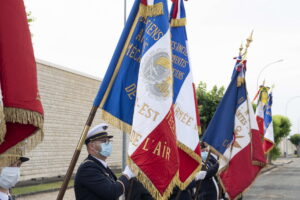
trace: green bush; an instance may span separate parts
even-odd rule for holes
[[[300,143],[300,134],[295,134],[291,136],[290,139],[290,140],[292,143],[293,144],[296,146],[298,146]]]
[[[276,160],[281,154],[280,148],[277,146],[275,146],[269,153],[271,157],[271,160]]]

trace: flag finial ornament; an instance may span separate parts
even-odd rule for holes
[[[241,57],[242,54],[243,46],[242,42],[239,49],[239,54]]]
[[[243,55],[243,59],[241,60],[246,60],[249,46],[250,46],[250,44],[253,40],[253,31],[254,33],[253,29],[250,35],[246,40],[247,40],[245,51]]]

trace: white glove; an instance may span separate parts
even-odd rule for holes
[[[125,175],[130,179],[136,176],[131,170],[127,165],[122,173],[123,174]]]
[[[206,171],[201,171],[197,173],[195,179],[196,181],[201,180],[203,180],[205,177],[207,173]]]

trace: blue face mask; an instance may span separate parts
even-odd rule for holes
[[[201,151],[201,156],[203,161],[205,161],[207,159],[208,153],[209,152],[204,151],[202,153]]]
[[[100,144],[101,148],[101,151],[99,151],[99,154],[103,156],[108,157],[111,155],[112,149],[112,143],[110,142],[106,142],[108,143],[102,143]]]

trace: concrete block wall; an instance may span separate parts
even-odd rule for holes
[[[44,131],[44,139],[42,143],[38,145],[36,149],[26,155],[30,157],[30,161],[23,164],[21,170],[21,181],[27,180],[61,176],[65,175],[71,159],[92,106],[96,94],[100,84],[100,80],[94,77],[86,75],[43,61],[37,60],[37,66],[39,91],[45,114]],[[113,142],[113,151],[112,155],[108,160],[109,165],[116,168],[121,168],[122,160],[122,133],[117,129],[110,126],[109,130],[114,135]],[[76,172],[77,168],[80,163],[88,154],[84,145],[74,172]],[[100,111],[99,109],[91,127],[102,122],[99,117]]]

